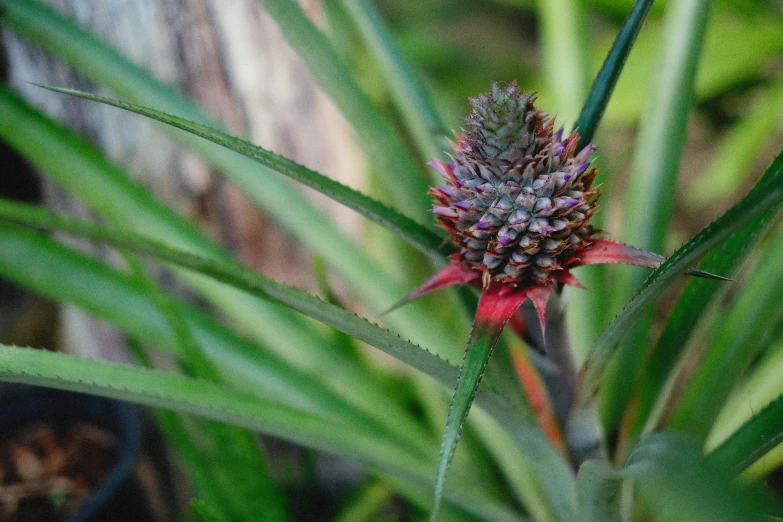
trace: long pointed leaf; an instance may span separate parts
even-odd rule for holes
[[[60,93],[109,105],[147,117],[193,134],[250,158],[279,173],[316,190],[329,197],[343,204],[394,233],[437,262],[442,263],[445,253],[437,246],[443,241],[437,234],[377,201],[355,190],[292,161],[253,144],[230,135],[218,129],[147,107],[75,90],[41,85],[45,89]]]
[[[648,14],[654,0],[637,0],[616,38],[592,86],[574,127],[579,132],[580,138],[579,148],[583,147],[593,140],[594,133],[601,119],[619,78],[626,60]]]
[[[783,298],[783,273],[780,269],[781,255],[783,248],[783,231],[779,231],[770,239],[768,253],[754,269],[752,278],[746,283],[724,318],[719,323],[719,329],[714,340],[706,349],[685,386],[669,421],[669,426],[675,429],[688,432],[700,440],[705,440],[713,426],[718,415],[730,393],[745,371],[770,343],[776,342],[775,331],[776,324],[783,319],[783,311],[779,306]]]
[[[92,147],[73,133],[59,126],[33,109],[5,88],[0,87],[0,136],[28,159],[37,168],[59,184],[82,198],[91,208],[111,221],[122,223],[125,227],[137,229],[166,242],[198,253],[207,257],[231,261],[229,254],[219,248],[180,216],[156,200],[115,166],[108,162]],[[330,386],[356,401],[362,401],[366,410],[381,412],[390,425],[405,425],[402,419],[411,417],[377,388],[377,382],[349,358],[339,357],[339,350],[313,326],[295,313],[283,307],[260,300],[210,279],[183,272],[182,276],[187,283],[261,343],[260,351],[271,350],[301,369],[312,372],[318,370]],[[361,258],[352,257],[356,274],[361,278],[364,264]],[[370,274],[378,279],[377,285],[387,280],[377,268],[368,269]],[[208,345],[221,345],[213,339]],[[48,154],[39,154],[39,150],[47,150]],[[288,346],[297,346],[298,350],[290,350]]]
[[[643,427],[670,374],[681,355],[690,337],[710,303],[719,293],[721,285],[714,281],[692,278],[677,302],[662,333],[645,363],[633,400],[634,408],[627,410],[620,445],[629,448],[641,437]],[[730,276],[734,273],[769,227],[781,205],[776,205],[744,227],[730,236],[725,243],[708,254],[699,267],[708,272],[724,274]]]
[[[37,169],[77,196],[92,209],[111,220],[141,230],[172,243],[214,258],[230,260],[229,254],[212,243],[191,224],[158,201],[131,180],[118,168],[104,159],[97,150],[73,133],[56,124],[31,107],[5,87],[0,86],[0,136],[20,153]],[[311,324],[282,307],[260,301],[204,278],[185,277],[186,282],[209,301],[272,349],[290,342],[307,349],[314,354],[329,348]],[[354,258],[356,272],[361,272],[362,258]],[[321,230],[322,237],[340,242],[326,230]],[[279,350],[280,354],[289,358],[297,353],[290,350]],[[256,165],[248,159],[249,171]],[[40,154],[40,150],[46,150],[48,154]],[[276,328],[266,328],[273,323]]]
[[[783,441],[783,394],[759,412],[719,446],[709,455],[709,459],[717,464],[739,472],[745,469],[761,458]]]
[[[651,252],[662,252],[665,238],[674,203],[674,189],[680,167],[696,74],[706,29],[711,0],[682,0],[667,4],[665,28],[662,39],[663,43],[656,81],[651,87],[635,150],[634,164],[630,178],[624,214],[623,239],[637,247]],[[613,428],[619,422],[639,373],[647,350],[652,317],[651,312],[643,316],[631,330],[606,375],[603,411],[607,424]],[[621,271],[615,286],[615,296],[618,303],[625,302],[644,280],[645,275],[639,271]]]
[[[123,230],[106,228],[59,216],[41,208],[0,199],[0,220],[24,224],[33,228],[57,230],[102,242],[165,262],[199,272],[258,296],[274,300],[365,342],[426,373],[445,384],[452,384],[459,374],[457,369],[430,352],[402,339],[397,335],[374,325],[348,311],[325,302],[302,291],[270,280],[247,269],[215,260],[211,260],[192,253],[165,245],[148,238]],[[506,403],[502,399],[496,398],[501,404]]]
[[[332,373],[342,380],[339,370],[324,362],[320,367],[321,379],[312,379],[312,372],[298,369],[262,347],[240,338],[196,308],[178,301],[172,303],[211,361],[220,366],[222,375],[237,386],[281,403],[331,416],[358,422],[362,418],[368,426],[380,423],[397,432],[395,436],[426,454],[435,451],[431,438],[410,416],[401,415],[382,394],[374,393],[375,401],[369,405],[358,395],[352,381],[361,379],[358,375],[350,382],[334,386]],[[137,280],[124,276],[102,264],[39,234],[0,223],[0,272],[6,278],[53,299],[68,301],[109,322],[132,337],[170,352],[179,357],[176,335],[165,317]],[[380,417],[372,422],[368,417]]]
[[[377,62],[391,96],[412,136],[422,157],[431,159],[442,156],[446,147],[445,137],[449,134],[425,89],[395,43],[390,33],[370,0],[342,0],[342,4]]]
[[[452,401],[441,446],[436,482],[435,496],[431,519],[436,519],[448,471],[463,427],[478,389],[479,384],[488,364],[491,353],[506,323],[527,297],[524,292],[514,292],[502,293],[506,288],[501,285],[495,285],[482,292],[470,338],[467,347]]]
[[[674,253],[668,260],[649,277],[639,292],[609,326],[592,347],[585,364],[580,374],[579,403],[584,405],[594,396],[600,385],[600,379],[619,342],[635,321],[643,312],[678,276],[682,274],[708,252],[726,240],[730,235],[780,203],[783,198],[783,154],[779,154],[756,185],[745,198],[708,226]]]
[[[431,487],[428,464],[419,457],[407,454],[394,443],[367,430],[361,425],[347,424],[271,402],[202,381],[142,368],[89,360],[57,353],[0,345],[0,380],[30,384],[93,394],[199,416],[247,428],[351,459],[395,474],[424,487]],[[446,498],[489,520],[504,521],[519,520],[516,515],[493,499],[483,494],[480,488],[470,487],[468,478],[462,477],[461,481],[450,481]]]

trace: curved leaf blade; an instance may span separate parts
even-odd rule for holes
[[[407,453],[395,443],[368,430],[363,425],[345,423],[282,405],[207,382],[147,369],[74,357],[59,353],[0,345],[0,380],[30,384],[92,394],[195,415],[247,428],[350,459],[386,471],[427,488],[432,487],[427,462],[416,456]],[[469,479],[449,482],[447,498],[475,514],[498,522],[519,521],[518,516],[476,487],[471,487]]]
[[[102,242],[144,256],[203,274],[263,299],[275,301],[378,348],[403,361],[430,374],[443,382],[451,383],[456,376],[454,367],[430,352],[401,339],[398,335],[383,329],[343,309],[312,296],[302,291],[268,279],[242,266],[211,259],[164,244],[144,236],[120,229],[102,227],[60,216],[41,208],[0,199],[0,219],[42,230],[56,230]]]
[[[676,363],[682,355],[687,343],[708,306],[720,292],[722,286],[719,282],[698,278],[691,278],[676,304],[660,336],[644,366],[632,400],[635,408],[627,410],[620,444],[631,448],[638,440],[656,401]],[[699,266],[706,272],[722,274],[730,276],[736,271],[767,230],[780,207],[779,203],[729,237],[722,245],[708,254]]]
[[[701,454],[700,446],[690,439],[678,433],[657,432],[644,438],[632,453],[622,474],[635,480],[647,506],[659,516],[655,519],[701,522],[713,522],[719,520],[766,521],[771,514],[780,515],[780,507],[774,497],[758,485],[740,486],[733,481],[733,476],[724,469],[704,459]]]
[[[780,203],[783,198],[783,154],[779,154],[756,185],[745,198],[705,228],[679,249],[648,278],[641,289],[631,300],[621,313],[607,328],[592,347],[584,366],[580,373],[580,383],[577,403],[584,406],[595,395],[600,385],[600,380],[611,357],[615,352],[617,345],[636,320],[644,311],[676,278],[698,262],[700,258],[727,239],[730,235]]]
[[[147,107],[71,89],[40,85],[39,86],[48,90],[112,106],[147,117],[200,137],[254,160],[279,173],[307,186],[348,207],[399,236],[418,250],[437,262],[442,263],[447,252],[441,250],[438,245],[442,242],[442,238],[422,225],[375,200],[353,189],[293,161],[215,128]]]
[[[42,173],[74,194],[99,214],[130,229],[142,230],[160,240],[212,258],[231,261],[231,256],[211,242],[181,216],[161,203],[72,131],[57,124],[34,109],[9,90],[0,86],[0,136]],[[339,352],[317,327],[289,309],[259,299],[210,279],[183,272],[179,275],[202,296],[259,342],[259,352],[273,352],[304,371],[324,370],[324,361],[330,361],[329,370],[322,373],[324,381],[347,397],[363,403],[366,410],[386,411],[382,417],[392,425],[404,425],[400,404],[395,405],[378,387],[376,381],[350,358],[338,357]],[[402,293],[375,265],[368,263],[361,250],[351,248],[352,242],[341,243],[324,228],[315,233],[337,248],[330,253],[338,252],[340,256],[328,258],[334,265],[338,266],[356,291],[369,301],[375,300],[364,289],[377,293],[384,283],[391,288],[379,292],[393,298]],[[226,150],[227,154],[248,162],[250,167],[260,167],[248,159]],[[206,346],[223,346],[213,338]],[[198,138],[192,137],[220,150],[225,150]],[[299,350],[285,349],[290,345],[299,346]],[[275,174],[274,181],[287,182]],[[320,246],[310,244],[318,251],[324,251]],[[315,224],[317,230],[325,219]],[[344,271],[349,264],[352,271]],[[45,149],[49,154],[38,154]]]
[[[776,327],[783,318],[783,312],[779,305],[783,297],[783,274],[780,269],[781,253],[783,246],[783,231],[777,231],[766,245],[767,253],[755,267],[751,278],[746,282],[724,317],[718,324],[717,334],[700,359],[683,390],[669,420],[669,427],[687,432],[701,440],[706,439],[732,390],[756,358],[777,339]]]
[[[596,130],[616,85],[628,56],[648,14],[654,0],[637,0],[616,38],[592,86],[582,109],[574,126],[574,130],[578,130],[580,137],[580,149],[592,141]]]
[[[377,326],[348,311],[314,297],[300,290],[270,280],[243,267],[202,257],[193,253],[172,247],[128,231],[92,225],[81,221],[59,216],[47,210],[29,205],[0,199],[0,220],[23,225],[40,230],[56,230],[108,244],[159,261],[195,271],[259,297],[273,300],[377,348],[449,386],[457,380],[458,369],[431,352],[402,339],[396,334]],[[485,388],[482,394],[482,406],[490,412],[515,435],[529,441],[526,425],[535,426],[535,419],[530,412],[520,412],[510,407],[507,402],[493,391]],[[540,433],[535,427],[532,432]]]
[[[482,292],[471,333],[452,400],[442,441],[436,478],[434,504],[431,516],[432,522],[436,520],[448,471],[461,433],[492,352],[505,325],[514,313],[528,297],[524,292],[515,292],[501,293],[507,288],[495,284]]]
[[[709,460],[728,469],[734,470],[738,473],[747,468],[757,461],[783,441],[783,395],[781,395],[757,413],[739,429],[712,452],[709,456]]]
[[[0,223],[0,273],[6,278],[47,297],[72,303],[109,322],[134,339],[171,353],[176,359],[185,360],[176,332],[144,284],[39,234],[19,227]],[[238,336],[198,309],[172,298],[171,307],[181,317],[197,342],[202,346],[209,361],[219,367],[221,376],[237,387],[285,405],[353,422],[364,422],[366,426],[375,426],[395,432],[395,437],[426,455],[436,450],[430,436],[409,417],[401,415],[385,395],[373,394],[375,401],[369,405],[355,396],[359,387],[349,386],[354,395],[333,384],[331,374],[341,376],[332,363],[322,363],[321,367],[329,377],[313,380],[311,372],[295,367],[276,354]]]
[[[577,479],[577,492],[579,504],[579,522],[621,522],[620,507],[622,479],[620,472],[607,462],[596,460],[588,460],[583,463],[578,472]]]
[[[374,57],[385,80],[391,96],[412,136],[422,157],[432,159],[442,156],[447,145],[445,138],[449,134],[425,89],[410,65],[405,59],[379,14],[369,0],[342,0],[342,4]]]
[[[692,102],[692,94],[712,2],[708,0],[684,0],[667,4],[657,76],[649,92],[636,146],[624,211],[623,239],[641,249],[653,252],[662,252],[674,203],[675,185],[678,177]],[[620,420],[629,400],[631,391],[639,375],[650,340],[652,316],[650,312],[641,318],[628,334],[605,377],[605,392],[602,397],[602,412],[608,425],[613,428]],[[644,280],[645,274],[639,271],[621,271],[613,289],[617,304],[624,303]]]

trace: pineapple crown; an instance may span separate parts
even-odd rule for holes
[[[596,208],[597,192],[590,187],[598,169],[590,169],[589,157],[596,149],[591,143],[576,154],[579,136],[576,132],[564,138],[562,128],[554,132],[554,120],[535,108],[535,95],[521,92],[515,82],[503,88],[494,83],[490,92],[470,100],[474,110],[465,121],[470,129],[458,138],[451,163],[436,161],[430,164],[443,175],[449,184],[431,191],[436,203],[433,210],[442,226],[461,249],[454,259],[464,269],[480,273],[484,287],[495,281],[515,286],[546,285],[560,276],[567,277],[569,267],[577,263],[579,254],[587,246],[594,231],[586,224]]]
[[[472,114],[464,121],[473,128],[463,136],[463,142],[469,153],[475,160],[489,162],[496,164],[518,160],[521,154],[529,151],[534,144],[546,135],[544,127],[547,116],[534,108],[535,95],[522,93],[514,81],[504,89],[493,83],[491,92],[469,100],[473,107]]]

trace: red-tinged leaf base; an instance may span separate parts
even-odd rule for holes
[[[431,520],[435,520],[443,492],[446,477],[459,437],[494,347],[505,325],[529,295],[529,289],[515,289],[502,284],[493,284],[483,291],[480,298],[473,327],[452,401],[442,442],[436,479],[435,500]],[[541,301],[549,292],[534,290],[534,304]]]
[[[588,248],[581,252],[575,266],[609,263],[616,263],[647,267],[650,268],[657,268],[666,260],[663,256],[645,251],[625,244],[602,238],[597,238],[592,240]]]
[[[493,285],[482,293],[479,303],[473,328],[468,344],[450,409],[442,443],[436,482],[435,501],[431,520],[435,520],[442,496],[446,476],[461,432],[492,351],[503,328],[512,315],[526,298],[524,292],[512,291],[503,285]]]
[[[592,239],[588,248],[581,252],[573,266],[581,266],[594,264],[615,263],[646,267],[656,269],[667,259],[663,256],[636,248],[625,244],[602,238]],[[695,269],[688,269],[685,274],[697,277],[719,280],[730,280],[724,277]]]
[[[388,313],[418,298],[438,289],[452,285],[462,285],[479,279],[480,275],[477,271],[466,270],[458,264],[452,262],[434,275],[407,296],[388,309],[385,313]]]

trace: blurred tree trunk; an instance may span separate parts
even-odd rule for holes
[[[256,143],[357,187],[362,166],[350,130],[326,96],[318,89],[304,65],[286,43],[274,21],[264,13],[257,0],[100,0],[48,0],[50,4],[165,82],[180,88],[235,134],[250,138]],[[305,251],[258,212],[235,190],[194,156],[178,147],[157,125],[141,117],[106,106],[53,94],[26,83],[34,82],[94,91],[98,88],[29,43],[7,32],[4,36],[11,85],[39,107],[97,143],[105,154],[170,206],[205,228],[212,237],[238,254],[246,263],[268,276],[312,290],[310,262]],[[62,311],[65,345],[83,355],[122,360],[124,343],[115,331],[68,305]],[[86,215],[87,211],[54,184],[45,182],[45,201],[59,210]],[[321,197],[319,204],[349,229],[356,229],[355,218]],[[303,7],[317,18],[318,3],[310,0]],[[170,281],[170,289],[180,291]]]

